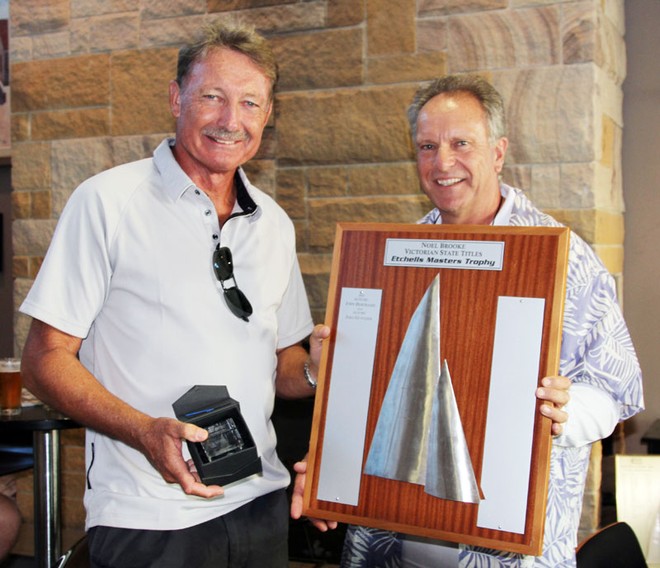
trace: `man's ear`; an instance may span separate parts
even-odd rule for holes
[[[274,98],[271,98],[268,104],[268,107],[264,123],[264,128],[268,122],[270,118],[270,116],[273,110],[274,104]]]
[[[171,114],[176,118],[179,118],[180,113],[181,104],[180,106],[181,90],[179,85],[175,80],[171,80],[169,84],[169,101]]]
[[[494,148],[495,156],[495,168],[498,175],[502,171],[504,164],[505,156],[508,146],[508,139],[505,137],[501,137],[496,143]]]

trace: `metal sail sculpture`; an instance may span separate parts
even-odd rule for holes
[[[439,274],[433,281],[413,314],[396,361],[381,409],[365,467],[364,473],[425,486],[425,492],[440,498],[473,503],[479,503],[480,494],[468,450],[447,364],[440,365],[440,292]]]

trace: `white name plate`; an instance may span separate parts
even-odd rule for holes
[[[318,499],[352,505],[358,503],[366,427],[381,304],[382,291],[377,289],[343,288],[341,292],[341,300],[338,317],[332,379],[329,390],[325,433],[318,485]]]
[[[538,380],[545,302],[543,298],[504,297],[498,299],[497,315],[491,371],[481,484],[485,498],[479,506],[477,526],[485,528],[524,534],[530,475],[536,399],[535,394]]]
[[[504,242],[482,241],[388,239],[386,240],[384,266],[397,266],[462,269],[493,270],[502,271],[504,251]]]

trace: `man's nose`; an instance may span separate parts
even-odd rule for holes
[[[449,147],[445,146],[440,146],[437,153],[436,158],[436,164],[438,168],[442,171],[446,171],[454,165],[455,161],[455,154],[453,150]]]
[[[238,129],[240,124],[239,115],[239,105],[229,102],[223,106],[218,117],[218,125],[230,131],[234,131]]]

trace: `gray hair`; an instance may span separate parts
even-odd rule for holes
[[[273,52],[266,38],[255,31],[254,27],[238,24],[229,24],[218,21],[203,28],[201,36],[198,40],[179,49],[176,80],[180,87],[193,65],[205,57],[210,50],[222,48],[230,49],[246,55],[254,64],[260,68],[271,83],[271,99],[279,78],[278,66]]]
[[[505,136],[506,126],[504,105],[502,96],[490,83],[480,76],[471,74],[463,75],[447,75],[437,79],[419,88],[414,97],[412,102],[407,111],[408,118],[414,145],[417,132],[417,120],[422,107],[435,96],[446,93],[465,93],[474,96],[482,107],[486,115],[489,137],[489,141],[493,144],[499,139]]]

